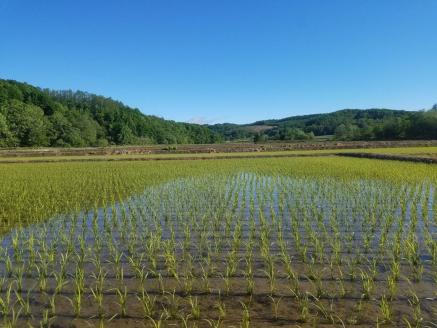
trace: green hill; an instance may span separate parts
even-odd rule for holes
[[[311,139],[317,136],[324,136],[329,135],[340,140],[391,140],[414,139],[437,139],[437,106],[435,106],[430,111],[411,111],[384,109],[345,109],[330,113],[294,116],[276,120],[264,120],[245,125],[227,124],[217,124],[209,127],[214,131],[221,134],[226,140],[260,138],[264,140],[300,140]]]
[[[206,127],[200,125],[184,123],[179,123],[152,116],[142,114],[138,109],[134,109],[112,99],[80,91],[56,91],[38,88],[25,83],[8,80],[0,80],[0,147],[30,146],[72,146],[76,147],[133,144],[164,144],[213,143],[221,140],[220,136]]]
[[[28,147],[41,146],[74,147],[118,145],[215,143],[225,140],[233,141],[246,140],[250,141],[287,140],[308,140],[320,136],[330,136],[338,140],[391,140],[414,139],[437,139],[437,105],[428,111],[412,111],[381,109],[346,109],[330,113],[295,116],[279,119],[264,120],[242,125],[229,123],[210,125],[200,125],[170,121],[155,116],[145,115],[137,109],[131,108],[118,101],[82,91],[57,91],[38,88],[25,83],[0,79],[0,147]]]

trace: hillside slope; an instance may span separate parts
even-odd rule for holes
[[[345,109],[330,113],[296,116],[275,120],[264,120],[245,125],[227,124],[218,124],[210,126],[212,130],[223,135],[226,140],[260,137],[265,139],[282,140],[298,140],[311,139],[315,136],[322,136],[331,135],[340,140],[393,140],[416,139],[437,139],[437,106],[435,106],[430,111],[412,111],[381,109]]]
[[[33,146],[72,146],[76,147],[133,144],[150,144],[155,143],[162,144],[213,143],[220,140],[220,136],[204,126],[165,120],[154,116],[144,115],[137,109],[133,109],[117,101],[100,96],[84,92],[60,91],[44,90],[27,84],[9,80],[0,80],[0,147]]]
[[[28,147],[41,146],[74,147],[120,145],[165,144],[189,144],[214,143],[226,140],[230,141],[309,140],[315,137],[329,135],[338,140],[376,140],[437,139],[437,105],[428,111],[410,111],[383,109],[347,109],[329,113],[294,116],[276,120],[265,120],[243,125],[229,123],[210,125],[201,125],[169,121],[155,116],[145,115],[139,111],[112,99],[81,91],[57,91],[38,88],[25,83],[0,79],[0,147]]]

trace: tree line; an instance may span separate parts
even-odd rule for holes
[[[290,117],[278,120],[267,120],[245,125],[227,124],[216,124],[210,128],[224,136],[225,140],[243,139],[259,141],[278,140],[292,141],[297,140],[311,140],[318,136],[326,136],[338,140],[395,140],[420,139],[424,140],[437,139],[437,104],[428,110],[412,111],[381,109],[369,109],[365,110],[353,109],[347,109],[325,114],[316,114]]]
[[[112,99],[80,91],[56,91],[38,88],[25,83],[8,80],[0,80],[0,147],[25,147],[40,146],[75,147],[120,145],[213,143],[221,141],[221,136],[204,126],[194,124],[180,123],[142,114],[138,109],[134,109]]]
[[[311,140],[319,136],[326,136],[338,140],[394,140],[417,139],[437,139],[437,104],[428,110],[412,111],[381,109],[347,109],[325,114],[315,114],[290,117],[278,120],[266,120],[244,125],[230,124],[201,125],[169,121],[155,116],[145,115],[137,109],[131,108],[118,101],[81,91],[57,91],[35,87],[25,83],[0,79],[0,147],[29,147],[38,146],[75,147],[121,145],[214,143],[226,141],[247,141],[264,142],[272,140]]]

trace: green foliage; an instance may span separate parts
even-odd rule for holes
[[[257,143],[263,142],[267,141],[268,137],[264,134],[256,133],[258,134],[255,134],[254,138],[254,142]]]
[[[304,140],[311,139],[315,136],[333,135],[338,140],[393,140],[416,139],[437,139],[437,104],[432,109],[428,111],[411,112],[398,110],[378,109],[361,110],[357,109],[347,109],[325,114],[316,114],[290,117],[278,120],[272,120],[260,121],[246,125],[224,124],[217,124],[209,127],[214,131],[223,135],[226,140],[247,139],[254,138],[261,127],[263,133],[269,140]]]
[[[13,100],[8,104],[6,106],[6,116],[9,128],[13,135],[17,140],[17,146],[32,146],[39,145],[44,146],[48,145],[48,133],[51,127],[50,122],[44,114],[44,112],[40,107],[33,105],[24,103],[17,100]]]
[[[383,109],[370,109],[366,110],[348,109],[326,114],[316,114],[290,117],[278,120],[266,120],[244,125],[226,123],[207,126],[169,121],[158,117],[142,114],[138,109],[134,109],[112,99],[80,91],[74,92],[70,90],[63,91],[43,90],[24,83],[8,80],[0,80],[0,147],[35,146],[77,147],[119,145],[215,143],[225,140],[251,140],[258,142],[273,140],[295,141],[310,140],[317,136],[333,135],[336,140],[393,140],[416,139],[437,139],[437,104],[428,111],[413,112]]]
[[[285,127],[279,129],[279,138],[282,140],[309,140],[314,138],[314,133],[312,132],[306,133],[301,129],[297,128],[293,128]]]
[[[5,116],[0,112],[0,147],[14,146],[13,145],[17,142],[13,139],[13,135],[9,129],[7,121]]]
[[[221,140],[220,136],[206,127],[199,125],[169,121],[157,117],[144,115],[137,109],[133,109],[109,98],[83,92],[43,90],[24,83],[8,80],[0,80],[0,147],[25,146],[41,146],[76,147],[139,144],[150,144],[213,143]]]

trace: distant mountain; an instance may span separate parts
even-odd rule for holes
[[[204,126],[186,123],[179,123],[148,115],[142,114],[138,109],[134,109],[112,99],[80,91],[56,91],[35,87],[28,84],[9,80],[0,80],[0,147],[31,146],[55,146],[59,147],[70,146],[76,147],[133,144],[166,144],[213,143],[221,140],[221,136]]]
[[[58,91],[43,89],[25,83],[0,79],[0,147],[28,147],[41,146],[74,147],[118,145],[212,143],[227,141],[251,141],[260,142],[272,140],[306,140],[321,136],[329,136],[338,140],[390,140],[413,139],[437,139],[437,105],[428,111],[410,111],[383,109],[347,109],[325,114],[315,114],[259,121],[249,124],[241,125],[229,123],[210,125],[202,125],[186,123],[180,123],[141,113],[138,109],[131,108],[118,101],[82,91]]]
[[[437,106],[435,106],[430,111],[413,111],[382,109],[345,109],[330,113],[295,116],[279,119],[274,119],[259,121],[250,124],[240,125],[226,123],[209,126],[211,130],[223,135],[226,140],[261,138],[261,140],[300,140],[311,139],[317,136],[329,136],[342,140],[360,140],[437,139]]]

